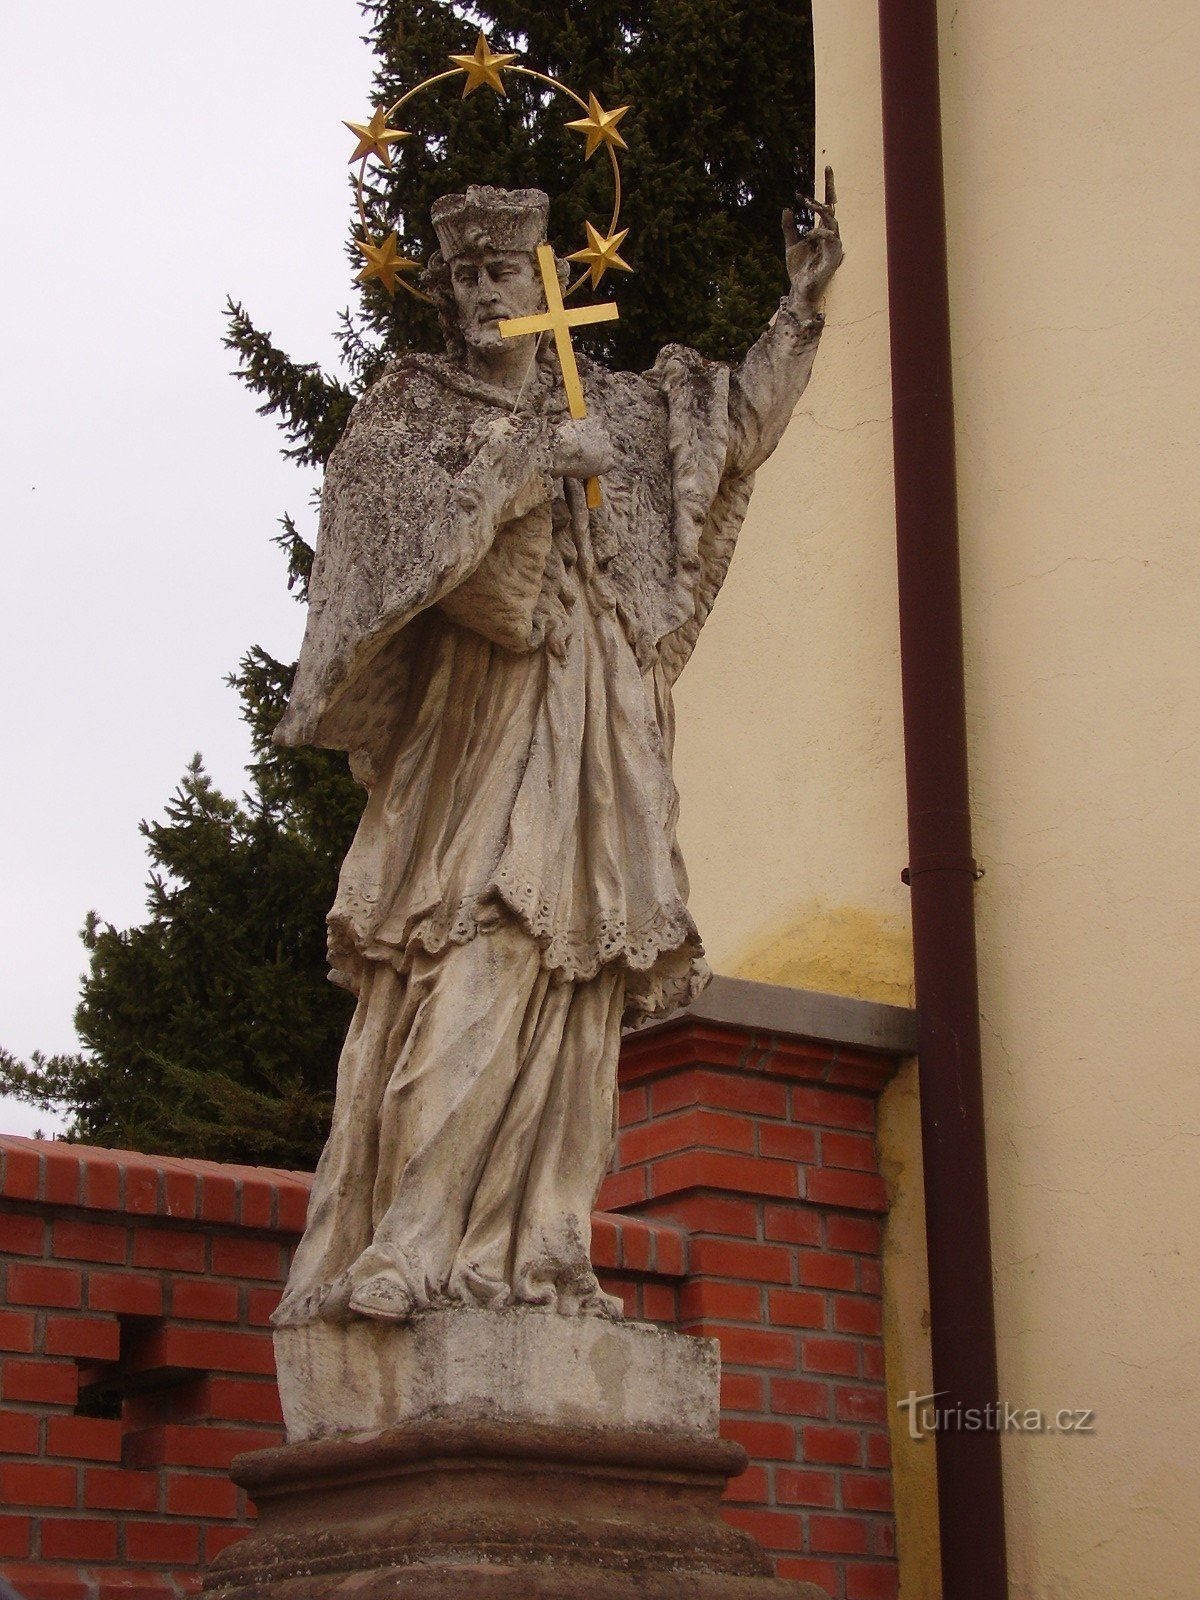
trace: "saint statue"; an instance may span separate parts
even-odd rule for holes
[[[307,1223],[275,1321],[279,1327],[366,1317],[398,1322],[433,1306],[542,1306],[566,1314],[620,1315],[590,1266],[590,1216],[614,1143],[617,1064],[622,1028],[662,1016],[695,996],[708,978],[676,835],[672,690],[723,583],[758,467],[773,451],[809,378],[823,322],[818,304],[842,257],[831,188],[807,233],[783,216],[790,289],[769,327],[735,368],[670,344],[647,373],[616,372],[580,357],[589,415],[570,419],[553,341],[503,337],[499,324],[546,308],[535,252],[545,241],[549,200],[541,191],[475,187],[437,200],[431,214],[439,245],[424,275],[445,331],[445,354],[399,356],[358,403],[327,468],[303,649],[278,742],[345,749],[370,794],[328,919],[332,977],[358,995],[339,1069],[332,1131],[316,1173]],[[584,488],[599,476],[601,504]]]

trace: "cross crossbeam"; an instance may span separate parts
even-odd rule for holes
[[[587,415],[587,407],[571,335],[572,328],[618,319],[619,314],[617,305],[611,302],[567,309],[562,297],[553,250],[548,244],[540,244],[537,255],[547,306],[547,312],[528,316],[499,320],[498,331],[503,338],[512,338],[552,331],[562,373],[570,417],[580,420]],[[587,481],[587,504],[592,507],[600,504],[599,481],[593,477]]]

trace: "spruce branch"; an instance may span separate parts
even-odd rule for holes
[[[306,465],[323,465],[342,433],[355,397],[341,381],[323,374],[317,364],[292,361],[273,341],[271,335],[257,329],[241,304],[229,298],[226,305],[228,327],[222,343],[237,354],[240,363],[233,374],[253,392],[267,397],[257,409],[260,416],[277,414],[290,446],[283,454]]]

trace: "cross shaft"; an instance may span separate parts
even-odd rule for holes
[[[513,338],[548,331],[553,332],[571,418],[581,419],[588,413],[571,336],[571,328],[618,319],[618,307],[612,302],[566,310],[559,284],[553,251],[549,244],[540,244],[537,255],[548,311],[530,316],[501,320],[497,326],[502,337]]]

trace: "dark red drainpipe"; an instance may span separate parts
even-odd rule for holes
[[[983,1106],[973,887],[977,873],[970,826],[936,0],[879,0],[902,680],[913,932],[934,1386],[942,1408],[996,1407],[998,1392]],[[940,1430],[936,1443],[943,1600],[1007,1600],[1008,1590],[999,1432]]]

